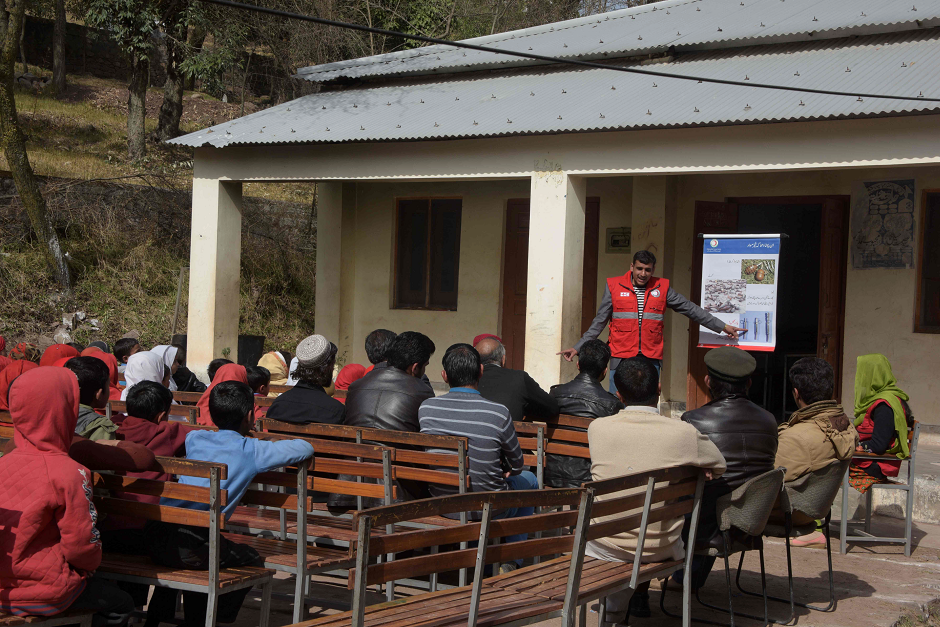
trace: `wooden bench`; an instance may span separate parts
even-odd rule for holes
[[[172,404],[169,410],[169,416],[186,418],[189,423],[195,424],[200,414],[200,409],[195,406],[187,406],[176,404]],[[109,400],[106,410],[106,416],[110,421],[113,413],[127,413],[127,401]]]
[[[683,560],[660,562],[609,562],[584,556],[587,542],[631,529],[637,531],[637,554],[642,556],[648,524],[692,514],[692,529],[695,533],[706,474],[698,468],[674,468],[651,471],[587,484],[583,488],[467,494],[382,507],[358,513],[355,518],[359,538],[349,554],[356,557],[356,566],[349,578],[354,597],[352,611],[298,624],[303,627],[344,627],[424,625],[428,627],[522,625],[562,616],[562,627],[573,627],[579,609],[583,622],[589,602],[657,578],[665,577],[684,565],[686,570],[683,625],[689,625],[691,553]],[[473,584],[365,607],[368,586],[385,581],[462,567],[474,567]],[[396,525],[411,518],[482,510],[481,520],[456,528],[403,531],[376,538],[370,533],[373,526]],[[416,551],[478,539],[478,548],[410,556],[393,562],[371,563],[370,559],[391,552]],[[486,579],[484,565],[567,552],[571,555],[556,558]],[[498,510],[514,507],[561,508],[567,506],[572,509],[509,519],[493,519]],[[533,533],[566,528],[574,524],[575,534],[531,539]],[[521,533],[531,534],[528,540],[490,546],[489,541]]]
[[[214,627],[218,608],[218,599],[221,594],[257,585],[262,587],[260,627],[268,627],[271,589],[274,571],[263,567],[246,566],[234,568],[220,568],[220,538],[225,522],[221,512],[227,501],[227,491],[220,489],[221,481],[227,477],[227,467],[222,464],[158,456],[152,470],[172,475],[206,478],[210,482],[208,487],[178,484],[171,481],[158,481],[98,473],[94,473],[95,486],[106,494],[96,493],[94,501],[99,514],[121,516],[208,528],[210,541],[207,571],[188,570],[158,565],[143,556],[105,553],[97,573],[105,578],[181,590],[203,592],[208,595],[206,627]],[[207,505],[208,510],[198,510],[141,502],[126,497],[130,494],[179,499]]]
[[[259,422],[259,427],[269,432],[296,435],[314,435],[321,438],[329,437],[342,441],[366,442],[392,448],[391,464],[386,481],[393,482],[401,480],[418,482],[462,494],[470,490],[468,446],[467,438],[392,431],[337,425],[330,425],[314,423],[303,425],[266,419]],[[466,518],[431,517],[407,521],[402,525],[423,528],[449,527],[466,524]],[[432,591],[438,588],[438,579],[434,574],[427,583]],[[467,576],[465,568],[459,572],[459,585],[465,585]],[[363,510],[362,497],[358,497],[356,510]],[[326,506],[313,504],[314,510],[326,511]],[[391,504],[392,500],[386,497],[385,505]],[[392,533],[392,528],[388,527],[385,532]]]
[[[32,627],[54,627],[62,625],[78,625],[81,627],[91,627],[94,612],[86,610],[67,610],[57,615],[47,616],[18,616],[0,612],[0,627],[15,627],[21,625],[29,625]]]
[[[548,465],[548,455],[563,455],[590,460],[587,430],[593,419],[568,415],[560,415],[554,418],[533,420],[513,421],[520,443],[524,451],[534,451],[523,455],[526,466],[535,467],[540,487],[545,487],[544,480],[545,469]]]

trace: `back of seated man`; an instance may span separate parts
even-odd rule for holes
[[[725,346],[710,350],[704,358],[708,373],[704,379],[713,401],[697,409],[686,412],[681,418],[712,440],[727,461],[727,471],[720,478],[706,482],[696,544],[720,542],[716,509],[718,498],[731,492],[752,478],[774,469],[777,446],[777,423],[774,415],[747,399],[747,393],[757,361],[748,353],[736,347]],[[714,557],[696,555],[693,562],[692,585],[695,590],[703,585],[715,561]],[[678,575],[673,576],[679,582]]]
[[[434,396],[432,388],[421,379],[435,349],[434,343],[426,336],[420,333],[409,331],[398,335],[389,348],[386,355],[388,367],[377,368],[349,386],[345,408],[345,424],[360,427],[411,432],[419,432],[418,410],[422,402]]]
[[[560,414],[591,418],[611,416],[622,410],[624,406],[617,397],[606,391],[601,384],[608,372],[608,365],[611,354],[607,344],[595,339],[585,342],[578,354],[579,375],[569,382],[552,386],[549,394],[558,401]],[[591,481],[591,461],[587,459],[564,455],[547,454],[545,472],[545,486],[559,488],[579,487],[583,482]]]
[[[521,421],[527,416],[535,419],[556,417],[559,413],[558,402],[541,388],[525,371],[505,368],[506,356],[505,346],[495,337],[489,337],[479,341],[474,347],[480,355],[483,365],[483,372],[478,389],[484,398],[507,407],[514,421]]]
[[[593,480],[602,480],[667,467],[692,466],[707,469],[710,477],[717,477],[725,471],[725,461],[718,449],[708,438],[689,425],[675,419],[661,416],[657,409],[660,387],[659,374],[652,362],[642,357],[622,359],[614,375],[618,398],[627,406],[614,416],[592,422],[588,430]],[[683,559],[685,552],[681,539],[684,518],[679,517],[650,524],[647,529],[642,558],[644,562]],[[635,529],[592,541],[587,544],[586,555],[602,560],[632,562],[637,548],[639,531]],[[607,620],[616,623],[623,621],[628,608],[633,616],[649,616],[648,583],[637,588],[631,599],[631,591],[618,592],[607,597]],[[598,497],[599,501],[645,492],[645,487],[638,487],[627,491]]]
[[[785,482],[789,482],[826,467],[833,461],[851,459],[858,443],[858,435],[851,421],[846,415],[842,406],[833,398],[834,386],[834,373],[831,365],[825,360],[815,357],[806,357],[795,362],[789,372],[793,396],[798,408],[787,421],[778,427],[778,446],[774,466],[786,468]],[[818,529],[815,533],[793,539],[790,543],[796,546],[825,546],[825,537]],[[812,522],[807,516],[795,511],[793,522],[798,525]]]
[[[298,360],[298,365],[295,371],[298,381],[296,385],[275,399],[265,415],[269,418],[299,424],[319,423],[328,424],[342,424],[345,411],[344,405],[327,394],[326,390],[331,384],[337,351],[337,347],[321,335],[313,335],[304,339],[297,347],[296,356]]]
[[[523,456],[512,420],[506,407],[483,398],[478,389],[482,366],[478,352],[468,344],[456,344],[447,349],[443,358],[443,378],[451,388],[447,394],[424,401],[419,410],[421,432],[436,435],[468,437],[469,442],[471,491],[533,490],[539,488],[535,474],[523,469]],[[498,519],[532,515],[534,508],[513,508],[498,513],[493,517]],[[457,492],[430,485],[432,496],[441,496]],[[521,541],[527,538],[526,533],[507,537],[506,542]],[[521,562],[505,564],[501,572],[513,571]]]

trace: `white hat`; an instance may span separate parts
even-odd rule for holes
[[[333,354],[333,347],[330,341],[321,335],[311,335],[300,342],[297,347],[296,351],[296,355],[299,365],[311,367],[315,367],[325,364]]]

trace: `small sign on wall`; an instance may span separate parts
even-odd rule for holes
[[[854,268],[913,268],[914,244],[913,240],[915,180],[896,180],[892,181],[864,182],[857,184],[852,195],[852,256]]]
[[[609,254],[630,254],[631,250],[631,227],[614,227],[606,229],[606,239],[605,252]]]

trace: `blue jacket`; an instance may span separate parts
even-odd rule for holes
[[[226,520],[232,514],[252,481],[257,474],[300,462],[311,457],[314,453],[313,445],[301,440],[284,440],[272,442],[245,437],[235,431],[225,430],[216,431],[198,430],[190,433],[186,438],[186,459],[228,464],[228,479],[221,481],[221,488],[228,491],[227,505],[223,510]],[[182,500],[165,498],[160,500],[163,505],[194,509],[208,510],[208,505]],[[180,484],[209,487],[209,479],[182,476],[178,478]]]

